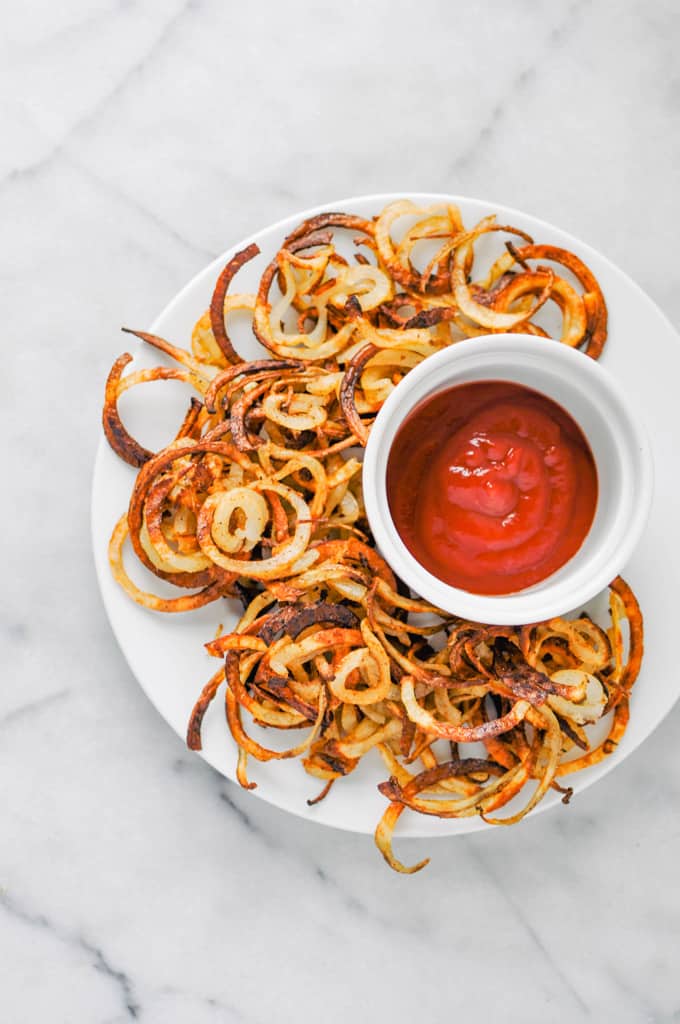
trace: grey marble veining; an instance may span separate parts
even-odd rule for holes
[[[676,711],[622,767],[572,803],[515,829],[431,843],[431,867],[410,879],[390,874],[368,838],[340,833],[291,818],[240,791],[185,750],[138,689],[114,641],[98,597],[89,547],[89,494],[104,374],[121,347],[120,324],[145,325],[207,260],[252,230],[301,208],[352,194],[410,189],[457,192],[496,199],[565,226],[619,262],[680,325],[680,264],[677,259],[680,147],[680,11],[674,2],[452,2],[237,3],[110,0],[35,1],[6,8],[0,40],[0,267],[5,356],[0,380],[8,505],[0,626],[5,671],[0,710],[0,937],[1,1019],[11,1024],[286,1022],[469,1019],[491,1014],[499,1021],[680,1022],[677,861],[680,850],[680,714]],[[404,856],[423,856],[423,843],[408,841]]]

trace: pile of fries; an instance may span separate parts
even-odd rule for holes
[[[418,871],[427,861],[406,869],[392,853],[392,831],[405,808],[441,817],[480,815],[489,823],[513,823],[529,812],[551,787],[569,796],[557,779],[602,759],[615,748],[627,724],[629,695],[642,657],[642,618],[633,593],[620,578],[610,588],[611,627],[605,631],[587,617],[505,628],[460,621],[408,592],[376,550],[366,522],[361,489],[361,453],[377,411],[402,377],[426,356],[465,337],[512,331],[548,335],[533,319],[545,302],[554,302],[561,315],[560,340],[598,358],[607,338],[607,310],[602,293],[590,270],[571,252],[535,243],[524,232],[487,217],[468,231],[455,205],[421,208],[400,200],[372,220],[342,213],[320,214],[297,227],[263,272],[257,294],[230,292],[236,273],[260,251],[253,244],[230,260],[218,278],[209,310],[195,323],[190,352],[147,332],[131,332],[178,364],[124,373],[130,354],[116,360],[107,381],[102,425],[113,450],[138,471],[127,512],[114,528],[108,555],[114,577],[132,599],[155,612],[186,612],[222,598],[239,598],[245,611],[232,631],[205,644],[221,666],[201,691],[188,724],[188,745],[200,750],[202,717],[223,685],[228,728],[238,747],[237,780],[249,789],[248,761],[301,757],[305,770],[324,784],[316,803],[372,749],[379,751],[389,778],[378,788],[389,801],[375,836],[388,863],[398,871]],[[130,386],[163,379],[183,380],[197,391],[174,440],[156,454],[146,449],[125,429],[117,401]],[[140,590],[127,573],[122,555],[128,536],[137,557],[150,572],[184,591],[168,598]],[[246,312],[268,358],[244,362],[229,337],[228,318],[234,311]],[[483,277],[475,278],[475,245],[492,232],[509,234],[523,243],[508,242]],[[283,751],[266,747],[250,734],[244,720],[269,729],[306,729],[302,741]],[[503,818],[492,816],[528,786],[533,791],[523,807]],[[612,712],[605,740],[593,745],[585,728]],[[348,232],[357,251],[352,262],[337,244]],[[555,268],[569,270],[571,284]]]

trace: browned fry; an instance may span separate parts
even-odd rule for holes
[[[102,419],[103,428],[109,444],[119,457],[132,466],[139,467],[152,457],[153,453],[139,444],[129,433],[121,421],[117,406],[119,382],[125,368],[132,360],[132,356],[128,353],[124,353],[115,362],[109,373],[106,384],[105,397]]]
[[[193,750],[202,750],[201,731],[203,719],[209,706],[214,699],[218,690],[225,678],[225,671],[222,667],[205,685],[192,711],[187,730],[187,746]]]
[[[326,783],[322,789],[316,797],[307,799],[307,805],[311,807],[321,802],[329,793],[336,779],[331,778]]]
[[[368,361],[378,350],[374,345],[368,344],[355,355],[350,362],[342,380],[340,395],[340,403],[344,417],[351,431],[364,447],[367,443],[369,430],[368,425],[361,419],[356,407],[355,396],[355,389],[359,378],[364,367]]]
[[[630,632],[628,660],[620,684],[623,690],[629,693],[639,674],[644,651],[644,629],[642,612],[636,597],[629,585],[619,575],[610,585],[612,591],[617,594],[622,601]]]
[[[540,259],[563,265],[573,273],[585,290],[583,298],[586,307],[588,319],[586,354],[597,360],[601,354],[607,337],[607,309],[604,297],[597,280],[589,269],[575,254],[555,246],[532,244],[518,249],[510,245],[510,248],[518,262],[525,263],[529,260]]]
[[[219,392],[234,380],[241,378],[258,377],[263,373],[271,374],[276,378],[280,371],[303,369],[304,364],[294,360],[282,360],[262,359],[246,363],[240,363],[225,370],[216,375],[206,391],[204,400],[207,410],[212,413],[216,412],[215,402]]]
[[[292,251],[293,244],[297,243],[298,248],[301,239],[305,241],[305,247],[311,244],[319,244],[319,240],[326,241],[327,235],[320,235],[323,229],[339,227],[345,229],[361,232],[372,238],[374,230],[373,223],[364,218],[342,212],[326,212],[312,217],[303,222],[292,232],[286,238],[282,247]],[[312,238],[316,239],[313,243]]]
[[[190,401],[190,405],[177,433],[175,440],[180,440],[187,437],[196,439],[200,434],[200,417],[204,409],[204,404],[199,400],[192,396]]]
[[[227,332],[224,311],[224,304],[228,289],[234,277],[244,264],[257,256],[260,251],[258,245],[252,244],[236,254],[226,265],[217,280],[210,305],[210,321],[215,340],[223,353],[228,363],[240,363],[244,362],[233,346]]]
[[[146,332],[123,327],[123,332],[134,336],[144,341],[150,345],[196,373],[207,377],[213,374],[215,370],[202,363],[185,350],[174,345],[159,336]]]

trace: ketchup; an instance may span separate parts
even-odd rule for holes
[[[482,381],[457,385],[425,399],[401,425],[390,451],[387,473],[388,502],[394,523],[408,549],[427,570],[448,584],[479,594],[510,594],[539,582],[562,567],[579,549],[592,523],[597,502],[598,487],[596,467],[590,447],[578,425],[564,409],[548,397],[516,383],[501,381]]]

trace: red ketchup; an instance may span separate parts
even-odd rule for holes
[[[458,385],[428,397],[413,411],[398,431],[390,452],[387,473],[387,496],[393,520],[406,546],[423,566],[446,583],[477,594],[498,595],[514,593],[545,579],[566,563],[578,550],[591,527],[597,503],[598,487],[596,467],[590,447],[578,425],[564,409],[548,397],[516,383],[501,381],[482,381]]]

